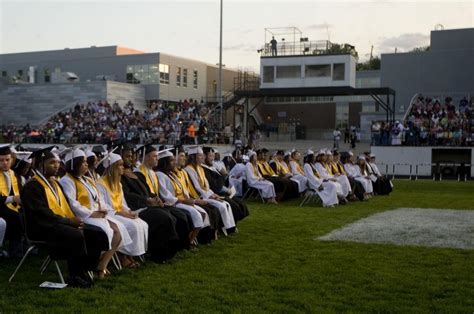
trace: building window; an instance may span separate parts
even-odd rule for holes
[[[344,80],[345,78],[345,64],[334,64],[333,67],[333,80],[335,81],[340,80]]]
[[[160,84],[164,84],[168,85],[169,83],[169,65],[165,64],[159,64],[160,82]]]
[[[181,67],[177,67],[176,74],[176,86],[181,86],[181,75],[182,71]]]
[[[51,81],[51,73],[49,69],[50,68],[45,68],[44,71],[44,82],[46,83],[50,83]]]
[[[7,77],[7,71],[2,71],[2,77]]]
[[[301,78],[301,66],[277,66],[277,70],[276,77],[279,78]]]
[[[60,73],[61,72],[61,68],[59,67],[55,67],[54,72],[56,73]]]
[[[157,64],[144,64],[140,65],[128,65],[126,68],[126,82],[132,84],[157,84],[160,82],[160,78],[159,65]]]
[[[273,83],[274,81],[274,66],[264,66],[263,69],[263,82],[266,83]]]
[[[322,64],[320,65],[306,65],[305,70],[305,77],[331,77],[331,65],[329,64]]]
[[[199,71],[195,70],[193,72],[193,88],[197,89],[198,87],[198,72]]]
[[[184,68],[186,69],[183,69],[183,87],[187,87],[187,83],[188,69]]]

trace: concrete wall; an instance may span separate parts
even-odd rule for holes
[[[432,176],[432,167],[425,164],[432,164],[432,150],[442,148],[452,150],[471,150],[471,165],[474,165],[474,148],[448,147],[392,147],[372,146],[370,151],[376,155],[376,163],[378,164],[379,168],[382,173],[392,175],[393,173],[393,165],[395,165],[395,175],[410,175],[410,165],[412,165],[412,174],[415,175],[416,171],[416,165],[418,165],[418,175],[423,176]],[[471,177],[474,177],[474,167],[471,167]],[[386,170],[386,165],[388,165],[388,173]]]
[[[431,41],[434,47],[430,51],[424,52],[389,54],[383,54],[381,61],[381,85],[393,88],[396,92],[396,104],[398,117],[402,117],[409,105],[411,98],[417,93],[421,93],[427,96],[454,96],[455,101],[463,96],[474,95],[474,50],[472,46],[474,29],[470,31],[463,30],[433,31]]]
[[[431,31],[431,41],[430,48],[432,51],[441,50],[464,49],[468,49],[470,50],[474,49],[474,28],[466,28],[464,29],[457,29],[438,31]]]
[[[115,82],[103,81],[98,81],[94,82],[85,82],[70,84],[46,84],[24,85],[9,85],[3,86],[0,90],[0,124],[7,124],[11,123],[23,125],[27,123],[34,124],[39,123],[60,111],[66,110],[72,107],[77,103],[85,103],[95,101],[106,100],[110,102],[117,101],[123,106],[129,99],[136,104],[137,109],[143,109],[145,106],[145,91],[143,86]]]
[[[207,89],[206,96],[210,98],[217,97],[217,87],[219,68],[215,66],[207,65]],[[227,94],[225,93],[234,90],[234,78],[238,76],[238,71],[230,69],[223,69],[223,94]]]

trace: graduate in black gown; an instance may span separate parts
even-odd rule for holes
[[[174,202],[174,206],[186,212],[190,215],[190,219],[193,223],[194,230],[190,237],[192,244],[209,244],[214,240],[218,240],[218,230],[223,227],[222,221],[218,209],[210,205],[207,201],[200,198],[185,170],[181,168],[185,164],[186,158],[183,147],[179,147],[174,150],[177,154],[177,159],[169,152],[160,154],[157,174],[160,181],[160,194],[162,198],[170,202]]]
[[[226,177],[214,167],[213,162],[215,153],[213,148],[209,147],[203,147],[203,151],[205,156],[204,163],[201,165],[203,166],[206,178],[208,180],[210,189],[220,196],[224,197],[224,200],[228,202],[231,206],[235,222],[241,221],[250,214],[247,206],[240,198],[233,196],[231,199],[231,190],[226,185]]]
[[[60,167],[60,160],[58,156],[51,152],[52,147],[34,152],[31,157],[35,157],[36,175],[26,183],[21,192],[21,196],[27,229],[28,236],[35,240],[41,240],[46,242],[46,246],[52,259],[67,259],[69,277],[68,282],[69,286],[86,288],[91,287],[92,283],[85,271],[96,270],[101,252],[107,250],[109,245],[107,235],[98,227],[86,224],[79,218],[74,215],[60,185],[55,177]]]
[[[5,239],[9,241],[9,255],[12,257],[23,257],[23,251],[22,240],[23,234],[23,229],[20,218],[21,205],[20,192],[22,187],[21,180],[18,179],[11,167],[14,161],[10,147],[10,145],[3,145],[0,149],[0,217],[6,221],[7,226],[5,235]]]
[[[189,243],[187,239],[190,229],[189,222],[186,214],[178,209],[165,205],[156,194],[151,194],[147,185],[146,180],[142,181],[140,173],[134,172],[132,168],[133,150],[130,145],[125,144],[120,147],[118,151],[121,155],[124,162],[125,171],[121,181],[125,199],[130,209],[135,210],[146,208],[140,211],[139,217],[145,221],[149,227],[149,235],[148,252],[151,258],[154,262],[163,263],[171,259],[179,250],[189,248]]]
[[[258,170],[265,179],[273,183],[277,197],[276,196],[277,201],[282,201],[298,197],[299,195],[298,190],[298,186],[296,182],[290,180],[289,177],[281,176],[278,172],[277,174],[267,160],[268,156],[268,150],[264,148],[257,151],[258,166]]]

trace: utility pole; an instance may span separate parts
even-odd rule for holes
[[[220,0],[220,35],[219,56],[219,65],[218,82],[217,91],[218,95],[217,95],[219,103],[220,111],[220,127],[222,133],[223,127],[223,108],[222,87],[222,66],[223,68],[222,61],[222,49],[223,27],[223,0]]]

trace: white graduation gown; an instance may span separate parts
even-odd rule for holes
[[[194,187],[202,199],[206,200],[210,205],[218,209],[225,228],[227,229],[234,228],[236,225],[231,206],[228,202],[221,200],[211,199],[210,197],[215,194],[210,188],[205,189],[204,187],[200,186],[197,172],[189,166],[185,168],[192,182]],[[207,178],[203,178],[206,182],[207,182]],[[208,182],[206,186],[209,186]]]
[[[245,165],[246,169],[246,177],[247,183],[250,187],[258,189],[261,193],[263,198],[267,199],[276,197],[276,195],[273,183],[269,181],[264,179],[258,171],[258,168],[254,168],[252,163],[249,162]]]
[[[242,163],[238,163],[230,170],[229,175],[229,183],[230,185],[235,187],[237,196],[243,196],[243,190],[242,192],[243,186],[243,181],[245,177],[246,169],[245,165]]]
[[[297,166],[297,162],[292,160],[290,163],[291,172],[293,181],[297,182],[298,186],[299,193],[300,193],[304,192],[307,188],[308,184],[308,179],[298,171]]]
[[[147,250],[148,236],[148,225],[146,222],[139,218],[134,219],[128,218],[118,215],[113,206],[111,198],[109,193],[103,185],[99,184],[98,188],[102,196],[105,201],[108,210],[114,218],[121,222],[126,228],[132,240],[130,244],[125,246],[118,251],[122,253],[131,256],[137,256],[145,254]],[[126,202],[125,198],[122,196],[122,202],[123,206],[122,210],[127,211],[131,211]]]
[[[317,162],[315,165],[316,169],[320,175],[322,179],[333,179],[333,175],[329,174],[327,170],[321,163]],[[344,191],[340,182],[336,181],[337,182],[332,181],[331,182],[335,183],[336,187],[337,195],[340,196],[346,197],[347,195],[344,194]]]
[[[316,191],[325,206],[330,206],[338,204],[337,190],[336,186],[334,182],[328,181],[324,181],[316,176],[314,173],[315,168],[313,169],[314,165],[310,165],[309,163],[305,163],[304,168],[305,175],[308,180],[308,186],[312,189]],[[322,185],[324,190],[320,191],[319,192],[318,188]]]
[[[6,221],[2,218],[0,218],[0,247],[2,246],[6,230]]]
[[[178,203],[178,199],[176,196],[176,192],[169,176],[159,171],[157,175],[159,182],[159,188],[160,198],[169,204],[178,208],[182,209],[186,211],[190,214],[194,228],[203,228],[209,226],[210,224],[209,218],[207,213],[204,209],[197,205],[187,205],[182,203]],[[187,192],[186,189],[184,189],[186,195]],[[178,181],[177,184],[181,184]],[[203,216],[205,217],[203,220]]]
[[[106,204],[100,193],[95,196],[96,192],[90,184],[86,180],[80,179],[86,184],[86,188],[89,198],[89,207],[82,206],[77,199],[77,192],[75,183],[69,176],[65,175],[59,181],[69,202],[71,209],[76,216],[82,219],[85,223],[96,226],[103,230],[107,235],[109,242],[109,250],[110,250],[114,231],[110,226],[109,221],[116,224],[121,236],[121,241],[118,250],[131,244],[132,240],[125,226],[121,222],[114,218],[115,213],[108,212],[105,218],[92,218],[91,215],[94,211],[99,211],[98,201],[101,204]]]
[[[355,174],[354,178],[355,178],[360,182],[363,184],[365,192],[368,193],[373,193],[373,184],[371,179],[369,178],[367,178],[367,174],[362,172],[359,166],[355,165],[351,166],[354,170],[354,174]]]

